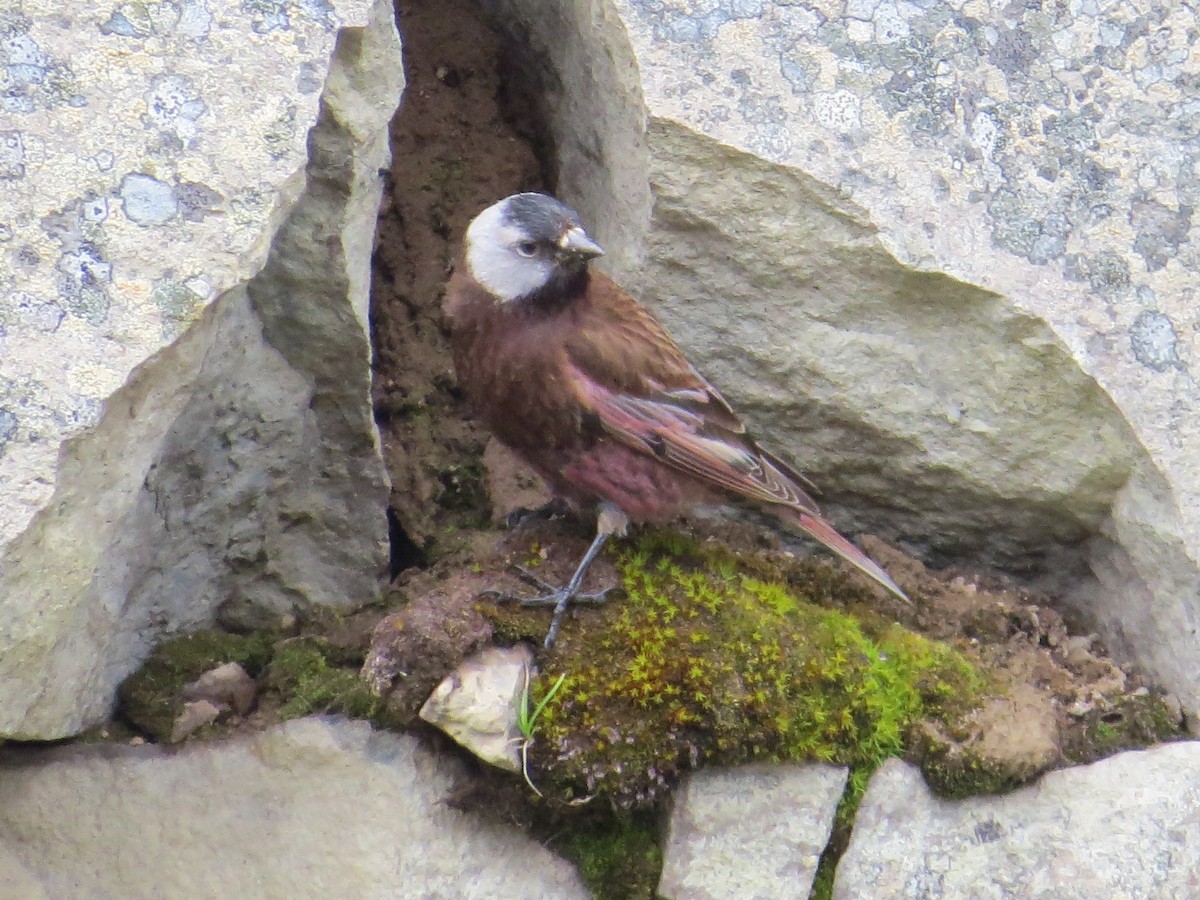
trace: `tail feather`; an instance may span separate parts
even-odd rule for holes
[[[798,510],[783,508],[775,511],[784,516],[805,532],[861,571],[875,580],[905,602],[912,602],[881,567],[866,555],[822,518]]]

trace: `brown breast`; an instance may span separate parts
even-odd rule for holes
[[[571,306],[555,309],[538,308],[518,303],[498,303],[460,268],[448,284],[445,306],[452,328],[451,343],[459,384],[479,416],[498,438],[529,461],[538,464],[546,451],[580,446],[591,440],[581,421],[581,410],[564,376],[566,361],[564,345],[576,326],[579,310]]]

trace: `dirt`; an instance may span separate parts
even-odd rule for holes
[[[1106,754],[1118,732],[1135,743],[1139,733],[1145,742],[1154,742],[1139,720],[1141,706],[1149,699],[1158,699],[1145,679],[1118,666],[1109,658],[1102,641],[1075,622],[1072,628],[1047,597],[1029,593],[999,573],[930,572],[918,561],[869,536],[862,543],[920,603],[915,608],[895,610],[897,620],[929,637],[969,645],[986,666],[1004,680],[1008,698],[979,711],[975,733],[960,737],[964,744],[991,758],[1001,757],[1025,764],[1031,774],[1062,764],[1090,761]],[[1180,729],[1176,701],[1166,697],[1165,711]]]
[[[484,207],[511,193],[542,188],[541,166],[529,145],[507,122],[501,108],[501,41],[482,21],[477,7],[462,0],[397,4],[398,25],[403,37],[407,88],[391,127],[393,161],[378,224],[373,268],[371,321],[375,351],[373,401],[392,484],[391,503],[394,529],[394,568],[438,554],[448,531],[473,523],[489,513],[481,486],[479,461],[487,438],[467,416],[456,387],[441,310],[443,291],[468,222]]]

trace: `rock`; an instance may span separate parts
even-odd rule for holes
[[[390,4],[379,0],[293,6],[205,2],[130,4],[0,15],[12,61],[0,51],[3,127],[0,139],[0,294],[13,299],[0,307],[0,711],[0,735],[51,740],[71,734],[108,715],[115,689],[161,638],[213,622],[274,623],[301,605],[347,606],[372,599],[386,563],[386,483],[369,402],[368,271],[390,120],[403,84],[400,49]]]
[[[948,728],[927,720],[909,737],[910,749],[916,752],[930,783],[943,795],[956,795],[1000,791],[1025,783],[1063,762],[1062,741],[1054,697],[1048,692],[1030,683],[1010,683],[1004,695],[990,700],[954,725],[963,734],[951,735]]]
[[[218,706],[226,703],[223,690],[215,697],[203,697],[195,688],[209,672],[223,669],[225,664],[232,663],[258,676],[274,656],[277,636],[270,633],[235,635],[212,629],[202,629],[158,644],[138,671],[122,682],[118,691],[120,718],[158,741],[169,741],[186,699],[208,699]],[[192,697],[186,697],[189,687],[193,688]]]
[[[50,896],[41,885],[35,875],[23,864],[15,851],[0,843],[0,895],[11,900],[50,900]]]
[[[400,612],[387,615],[375,628],[361,674],[371,692],[386,699],[389,712],[402,724],[412,720],[435,687],[466,658],[488,643],[492,635],[492,626],[476,607],[476,597],[489,585],[486,576],[462,573],[444,579],[431,572],[418,576],[411,588],[412,598]]]
[[[930,4],[574,2],[555,5],[499,0],[497,19],[525,48],[532,79],[545,86],[559,193],[575,205],[608,252],[607,266],[656,310],[690,354],[777,450],[795,458],[823,489],[825,506],[842,526],[901,538],[933,562],[967,560],[1045,576],[1100,627],[1106,643],[1175,693],[1193,715],[1200,709],[1200,457],[1190,449],[1200,444],[1200,344],[1190,336],[1200,239],[1191,224],[1199,194],[1188,84],[1200,74],[1200,56],[1189,52],[1191,14],[1167,2],[1147,9],[1072,7],[1049,18],[1042,8]]]
[[[517,711],[520,695],[528,686],[532,675],[533,653],[528,645],[520,644],[510,648],[491,647],[466,660],[437,687],[420,710],[420,717],[446,733],[458,743],[489,764],[515,772],[521,769],[520,745],[523,737],[518,728]]]
[[[1060,760],[1058,727],[1052,696],[1032,685],[1015,685],[1007,697],[992,700],[979,711],[974,719],[979,725],[979,736],[973,748],[985,759],[1002,761],[1023,780],[1048,769]]]
[[[208,700],[195,700],[184,703],[181,713],[174,723],[169,738],[170,743],[175,743],[183,740],[199,729],[216,721],[221,714],[222,708]]]
[[[191,701],[206,700],[218,705],[224,705],[240,716],[246,715],[253,707],[257,690],[256,683],[237,662],[229,662],[208,671],[184,687],[182,693],[184,698]]]
[[[807,897],[821,856],[828,841],[847,776],[846,768],[822,765],[785,765],[753,764],[729,770],[706,769],[691,775],[675,794],[664,849],[664,865],[658,893],[669,900],[707,900],[761,897]]]
[[[414,737],[375,732],[365,722],[315,718],[296,720],[244,739],[165,752],[152,747],[83,746],[39,754],[8,754],[0,765],[0,848],[9,847],[50,897],[307,897],[311,896],[512,898],[588,896],[572,867],[514,828],[454,810],[447,802],[464,775],[461,763],[428,753]]]
[[[1175,743],[1140,752],[1124,753],[1090,765],[1051,772],[1032,785],[1007,795],[950,802],[934,798],[916,769],[896,759],[889,760],[873,775],[856,817],[850,843],[837,868],[833,897],[838,898],[923,896],[933,900],[968,897],[1023,898],[1043,896],[1072,900],[1101,897],[1194,897],[1199,887],[1200,845],[1196,840],[1195,811],[1200,800],[1200,743]]]

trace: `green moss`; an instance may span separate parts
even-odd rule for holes
[[[880,621],[865,629],[856,618],[814,605],[794,589],[795,578],[712,545],[701,545],[675,534],[656,532],[623,546],[617,559],[627,597],[577,621],[545,662],[543,680],[568,675],[560,692],[547,708],[533,754],[539,785],[553,785],[562,800],[601,793],[619,807],[641,806],[662,794],[678,771],[705,761],[728,765],[753,759],[830,761],[849,765],[857,772],[868,772],[888,756],[902,754],[909,727],[924,718],[959,714],[978,700],[985,682],[968,661],[953,649]]]
[[[352,717],[375,718],[383,715],[383,702],[370,693],[356,668],[342,668],[335,664],[340,651],[321,637],[301,637],[280,642],[268,669],[267,686],[284,700],[278,711],[281,719],[291,719],[315,713],[339,712]]]
[[[141,669],[123,682],[119,690],[120,711],[129,722],[158,741],[166,741],[183,706],[182,688],[205,672],[228,662],[237,662],[254,678],[260,673],[270,658],[274,635],[268,634],[239,635],[210,629],[200,631],[165,642],[156,647]]]
[[[911,731],[908,756],[920,765],[929,788],[940,796],[950,799],[1001,793],[1014,789],[1027,781],[1039,772],[1014,769],[1010,762],[988,759],[955,741],[948,740],[932,728]]]
[[[1183,735],[1178,713],[1167,705],[1161,696],[1151,693],[1142,693],[1123,698],[1114,708],[1090,710],[1083,718],[1083,728],[1076,730],[1069,736],[1063,753],[1070,762],[1077,764],[1088,763],[1119,752],[1142,748],[1166,741],[1180,739]]]
[[[831,900],[837,864],[848,846],[854,820],[870,779],[877,767],[861,765],[851,770],[837,808],[831,835],[820,857],[808,900]]]
[[[600,820],[576,826],[560,845],[555,847],[563,856],[576,864],[585,883],[592,893],[594,900],[653,900],[662,869],[662,855],[657,840],[658,827],[655,815],[646,812]]]

